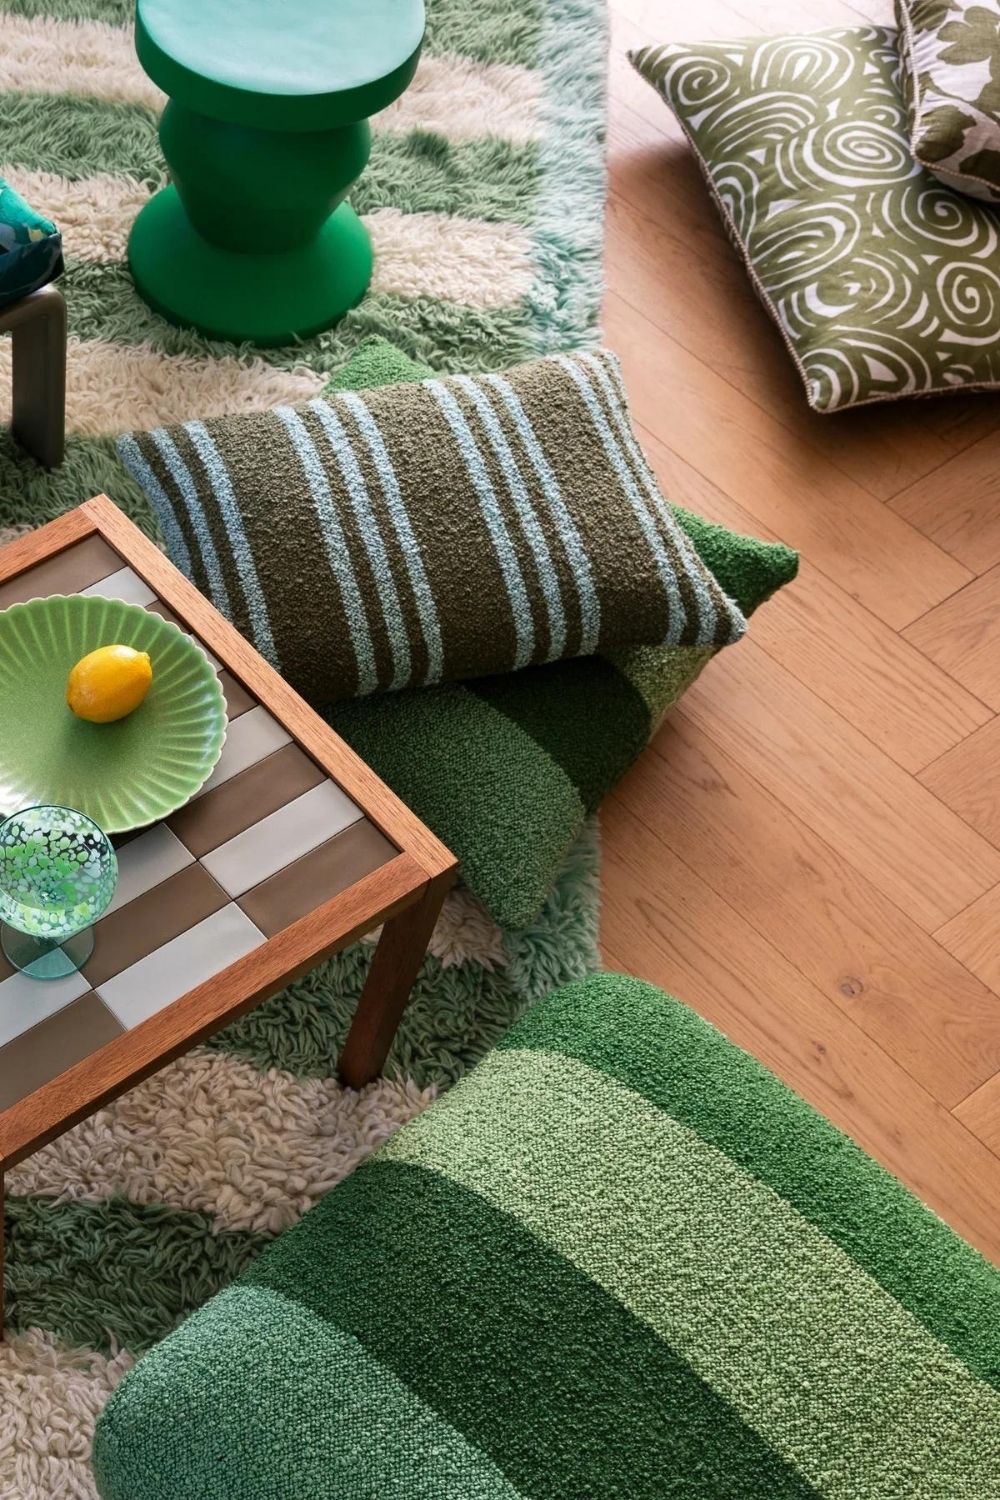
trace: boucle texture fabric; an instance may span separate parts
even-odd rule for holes
[[[990,202],[1000,200],[1000,12],[995,7],[961,0],[896,0],[895,11],[899,31],[903,94],[906,101],[911,149],[915,158],[946,186]]]
[[[458,679],[639,644],[719,647],[741,636],[746,622],[701,564],[666,504],[633,434],[616,358],[602,351],[534,360],[500,374],[460,375],[337,394],[306,404],[123,436],[118,452],[157,510],[172,559],[304,697],[317,707],[377,691]]]
[[[878,1166],[757,1063],[679,1003],[636,979],[603,974],[565,988],[530,1011],[466,1080],[396,1136],[125,1378],[98,1424],[93,1458],[104,1500],[293,1500],[326,1494],[344,1500],[578,1500],[582,1495],[664,1500],[981,1500],[996,1494],[1000,1462],[1000,1274]]]
[[[1000,385],[1000,228],[994,208],[948,190],[912,157],[895,30],[882,27],[861,28],[738,41],[644,47],[631,57],[673,110],[694,150],[724,224],[796,365],[812,409],[825,413],[884,400]]]

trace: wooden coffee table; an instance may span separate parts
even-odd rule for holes
[[[371,929],[385,924],[338,1066],[344,1084],[359,1089],[380,1073],[456,866],[453,856],[110,501],[102,495],[0,551],[0,607],[50,594],[88,593],[126,599],[172,618],[199,641],[218,665],[230,723],[221,759],[202,791],[175,815],[118,840],[120,875],[115,901],[95,928],[95,951],[79,975],[45,983],[17,974],[0,955],[0,1208],[5,1170]]]

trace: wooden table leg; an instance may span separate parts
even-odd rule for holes
[[[343,1083],[358,1090],[380,1075],[410,994],[445,896],[454,878],[452,871],[430,881],[422,897],[384,924],[368,976],[339,1061],[339,1074]]]

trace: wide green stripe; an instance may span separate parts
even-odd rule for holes
[[[512,15],[508,0],[479,0],[471,8],[466,0],[428,0],[425,50],[438,54],[456,53],[486,62],[502,62],[533,66],[536,61],[543,14],[542,0],[520,0],[516,13]],[[134,16],[134,0],[1,0],[0,11],[20,16],[94,20],[130,27]]]
[[[608,660],[645,704],[649,723],[649,736],[653,733],[666,712],[685,692],[715,653],[715,647],[685,647],[640,646],[608,654]]]
[[[8,1237],[6,1261],[7,1321],[12,1331],[41,1326],[67,1342],[106,1351],[115,1343],[138,1353],[160,1340],[182,1318],[231,1281],[266,1242],[265,1236],[249,1232],[217,1232],[208,1214],[159,1206],[143,1206],[121,1199],[99,1202],[67,1202],[36,1196],[6,1199]]]
[[[508,1216],[446,1178],[397,1162],[365,1163],[250,1270],[244,1282],[291,1296],[361,1343],[497,1464],[520,1490],[547,1500],[628,1494],[631,1500],[717,1500],[723,1497],[786,1500],[814,1493],[667,1346],[587,1277]]]
[[[565,772],[526,731],[475,693],[457,685],[445,685],[432,691],[412,690],[338,705],[329,716],[330,723],[445,843],[463,852],[462,879],[503,926],[520,928],[535,917],[536,895],[571,844],[585,811],[578,790]],[[532,840],[524,842],[522,828],[532,828]],[[511,806],[519,809],[517,821],[508,816]]]
[[[687,1007],[640,980],[606,973],[574,984],[548,998],[544,1006],[527,1014],[499,1045],[521,1049],[536,1047],[576,1058],[621,1081],[703,1137],[772,1188],[829,1237],[983,1379],[1000,1389],[1000,1273],[878,1164],[747,1053],[738,1048]]]
[[[132,176],[153,187],[165,181],[165,167],[158,143],[156,114],[143,106],[64,95],[0,92],[0,140],[4,162],[12,166],[56,173],[74,180],[100,173],[113,173]]]
[[[116,454],[113,437],[68,437],[64,462],[57,470],[45,471],[25,456],[24,450],[15,443],[7,428],[0,430],[0,493],[3,497],[3,525],[37,526],[79,505],[82,500],[101,492],[107,493],[152,539],[160,540],[160,532],[151,505],[139,486],[127,473]]]
[[[513,1216],[655,1330],[790,1463],[830,1500],[856,1500],[862,1475],[866,1500],[892,1500],[915,1493],[944,1497],[986,1495],[1000,1472],[1000,1399],[876,1282],[782,1198],[713,1146],[616,1079],[564,1054],[507,1048],[486,1058],[473,1077],[386,1146],[378,1160],[407,1162],[441,1173]],[[516,1130],[509,1127],[513,1100],[516,1104]]]
[[[441,212],[494,222],[530,225],[538,180],[536,143],[514,144],[494,137],[452,143],[440,136],[419,132],[407,134],[384,132],[375,134],[370,162],[350,193],[353,207],[364,214],[386,206],[407,212]],[[65,95],[0,93],[0,140],[4,161],[22,168],[55,172],[74,180],[98,173],[127,174],[153,186],[164,181],[166,169],[158,142],[156,113],[143,106]]]
[[[644,698],[612,663],[595,656],[528,668],[520,672],[472,680],[466,688],[519,727],[568,776],[587,811],[595,809],[611,786],[618,781],[649,739],[651,717]],[[560,703],[560,714],[553,714],[553,698]]]
[[[308,365],[313,370],[331,373],[348,359],[363,339],[375,335],[390,338],[411,357],[450,371],[501,367],[529,357],[529,311],[525,307],[475,309],[462,304],[371,293],[331,331],[286,348],[254,351],[270,364],[287,369]],[[143,341],[162,353],[206,356],[233,353],[233,345],[214,342],[191,330],[167,324],[147,307],[137,294],[125,265],[73,264],[64,280],[71,333],[80,338],[111,340],[134,346]]]
[[[198,1495],[199,1500],[245,1500],[246,1495],[287,1495],[292,1472],[297,1496],[334,1496],[343,1500],[519,1500],[519,1493],[487,1456],[479,1451],[352,1337],[276,1291],[236,1285],[187,1322],[164,1353],[130,1375],[109,1402],[95,1437],[94,1465],[103,1500],[139,1500],[146,1496]],[[174,1404],[164,1401],[159,1376],[164,1361],[176,1372],[189,1401],[197,1390],[205,1401],[205,1443],[193,1438],[189,1421],[179,1424]],[[203,1463],[207,1448],[228,1455],[225,1464]],[[286,1442],[275,1443],[274,1412],[279,1411]],[[290,1471],[289,1431],[293,1435],[294,1455]],[[149,1454],[156,1454],[155,1473],[150,1470]]]
[[[778,589],[795,578],[798,571],[798,553],[780,542],[770,542],[733,532],[724,526],[712,523],[676,504],[673,509],[677,520],[726,594],[736,602],[744,614],[748,616]]]

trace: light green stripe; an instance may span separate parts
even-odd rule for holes
[[[493,1054],[434,1110],[389,1143],[379,1159],[410,1161],[446,1175],[515,1217],[621,1301],[659,1334],[828,1500],[981,1500],[996,1493],[1000,1470],[1000,1399],[844,1253],[775,1193],[701,1138],[609,1076],[565,1056],[517,1049]]]
[[[491,222],[531,226],[539,172],[537,143],[515,144],[493,136],[456,143],[423,131],[406,134],[375,131],[371,159],[351,191],[350,202],[360,214],[387,207],[407,212],[438,212]],[[73,180],[99,173],[128,175],[153,186],[165,181],[166,167],[159,147],[156,112],[142,105],[60,94],[0,92],[0,140],[5,163],[26,169],[54,172]]]
[[[206,1344],[212,1349],[214,1446],[231,1454],[238,1473],[256,1475],[259,1493],[396,1500],[520,1500],[520,1494],[489,1457],[469,1441],[351,1335],[275,1290],[235,1285],[193,1316],[171,1341],[168,1357],[174,1368],[202,1369]],[[161,1494],[186,1492],[192,1475],[176,1437],[176,1410],[163,1400],[163,1383],[155,1374],[147,1381],[144,1366],[131,1377],[102,1424],[95,1450],[97,1471],[113,1496],[150,1492],[145,1455],[155,1452],[168,1469],[160,1474]],[[301,1440],[293,1453],[275,1439],[274,1412],[294,1411],[294,1432]],[[234,1494],[231,1470],[212,1495]],[[263,1383],[247,1382],[248,1370],[266,1370]],[[170,1456],[178,1457],[185,1471],[171,1472]],[[136,1447],[132,1434],[142,1427],[144,1443]],[[122,1442],[116,1441],[119,1412],[124,1430]],[[137,1461],[145,1472],[132,1472]]]
[[[498,368],[530,358],[530,313],[527,307],[477,309],[460,304],[371,293],[331,331],[287,348],[254,351],[267,363],[285,369],[307,367],[331,374],[347,361],[363,339],[376,334],[388,339],[412,357],[451,372]],[[191,354],[203,358],[222,353],[231,354],[234,346],[216,343],[191,330],[167,324],[141,301],[124,264],[73,264],[64,283],[71,334],[82,339],[99,339],[133,345],[146,342],[161,353],[177,355]]]

